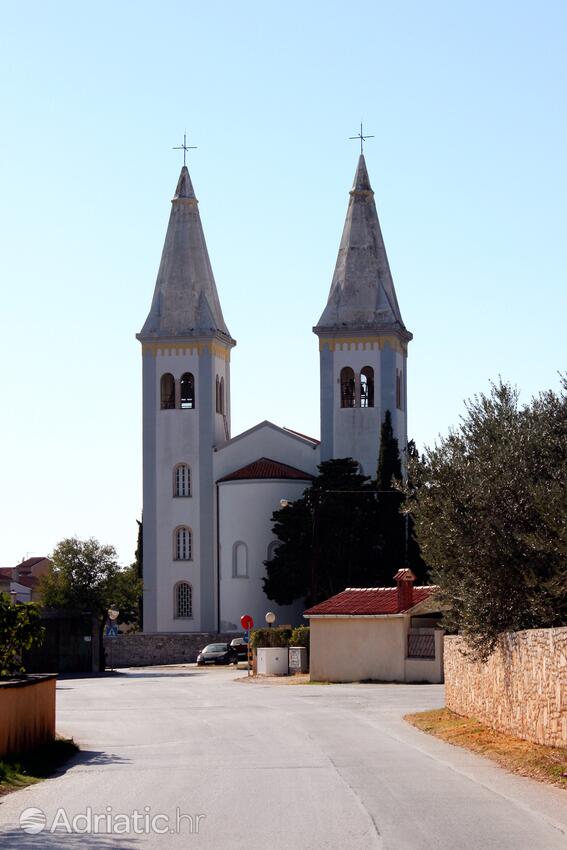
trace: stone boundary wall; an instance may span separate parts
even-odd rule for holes
[[[164,664],[188,663],[195,662],[199,651],[208,643],[219,642],[229,642],[235,637],[240,636],[240,633],[164,633],[154,634],[134,633],[130,634],[126,633],[113,638],[104,637],[104,647],[107,667],[150,666]]]
[[[461,637],[446,636],[444,644],[445,690],[446,706],[457,714],[475,718],[489,726],[517,737],[548,746],[567,747],[567,627],[561,628],[531,630],[507,633],[501,636],[498,646],[486,662],[475,662],[463,655],[461,651],[465,645]]]

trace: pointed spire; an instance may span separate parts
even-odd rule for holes
[[[199,214],[198,205],[187,166],[183,165],[174,195],[160,266],[158,272],[151,308],[139,338],[165,338],[209,335],[219,333],[225,336],[234,344],[224,320]]]
[[[175,192],[174,199],[175,200],[182,198],[196,200],[196,198],[189,173],[188,169],[185,164],[182,168]]]
[[[399,307],[382,235],[364,155],[361,154],[358,161],[336,264],[327,304],[314,332],[322,331],[355,330],[398,331],[409,339],[411,336],[404,326]]]
[[[352,192],[370,192],[374,194],[370,184],[370,181],[365,161],[364,155],[362,153],[359,157],[357,168],[353,184]]]

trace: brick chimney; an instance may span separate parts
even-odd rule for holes
[[[413,582],[417,579],[409,568],[401,568],[394,576],[397,587],[398,609],[399,613],[412,607],[413,603]]]

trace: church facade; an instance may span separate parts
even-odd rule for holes
[[[187,167],[183,165],[174,196],[150,312],[137,338],[141,342],[143,362],[143,482],[144,632],[240,632],[240,615],[251,614],[257,625],[263,625],[266,611],[273,610],[279,623],[301,623],[303,603],[281,607],[266,598],[261,581],[278,540],[272,534],[271,516],[283,500],[297,500],[313,478],[321,461],[346,456],[356,458],[365,474],[375,475],[381,424],[388,409],[400,447],[407,444],[407,346],[412,337],[403,323],[387,258],[364,155],[359,157],[332,283],[325,308],[313,331],[319,338],[321,441],[265,421],[236,437],[231,434],[230,359],[235,343],[226,325],[206,245],[196,197]]]

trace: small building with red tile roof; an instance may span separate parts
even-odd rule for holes
[[[16,602],[40,602],[39,583],[40,577],[47,573],[52,562],[45,556],[27,558],[12,568],[0,568],[0,592],[10,593]]]
[[[441,611],[436,596],[439,588],[435,586],[414,586],[415,576],[409,569],[401,569],[395,575],[396,587],[348,588],[332,597],[311,607],[304,612],[310,626],[310,676],[313,681],[349,682],[366,680],[408,682],[443,682],[442,645],[443,631],[438,627]]]

